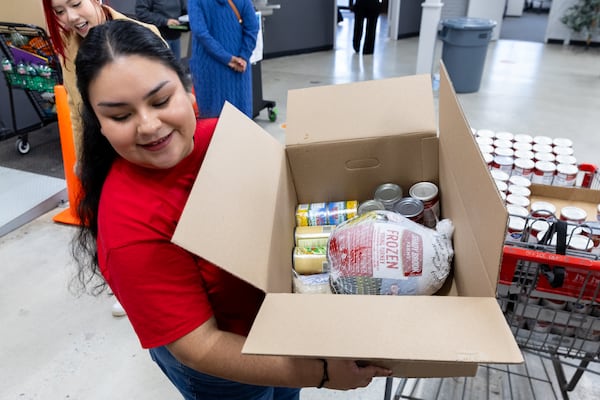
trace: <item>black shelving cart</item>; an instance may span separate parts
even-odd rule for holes
[[[8,104],[8,107],[0,107],[0,141],[17,136],[16,149],[21,154],[28,154],[31,148],[28,137],[29,133],[39,129],[57,120],[54,99],[54,85],[62,83],[60,63],[48,36],[43,28],[34,25],[6,22],[0,22],[0,60],[5,79],[0,81],[0,99],[3,99],[2,104]]]

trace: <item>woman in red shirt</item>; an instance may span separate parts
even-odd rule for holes
[[[76,59],[77,81],[83,102],[83,142],[80,163],[83,193],[78,210],[83,225],[75,242],[74,252],[79,264],[79,283],[98,294],[108,285],[123,305],[143,347],[149,349],[153,358],[186,399],[299,399],[299,388],[313,386],[340,389],[350,389],[368,385],[374,376],[388,376],[389,370],[372,366],[360,366],[354,361],[244,355],[241,351],[247,334],[263,299],[262,292],[214,265],[172,243],[171,238],[210,142],[217,121],[213,119],[197,121],[194,113],[194,100],[188,79],[173,55],[163,41],[146,28],[132,22],[112,21],[92,29],[82,44]]]

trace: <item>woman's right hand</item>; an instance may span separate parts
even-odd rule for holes
[[[323,387],[331,389],[342,390],[347,390],[361,387],[365,387],[369,385],[374,377],[391,377],[392,371],[386,368],[378,367],[373,365],[359,366],[354,360],[349,360],[327,359],[328,376],[328,380]]]

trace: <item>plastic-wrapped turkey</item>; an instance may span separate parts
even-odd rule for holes
[[[330,268],[330,282],[334,293],[355,294],[432,295],[441,288],[449,274],[454,253],[452,245],[453,224],[448,218],[438,222],[435,230],[417,223],[397,213],[384,210],[377,210],[369,212],[338,225],[332,233],[328,242],[327,256]]]

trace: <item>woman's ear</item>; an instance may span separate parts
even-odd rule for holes
[[[188,92],[188,97],[189,95],[190,100],[193,105],[196,104],[196,98],[193,92]]]

